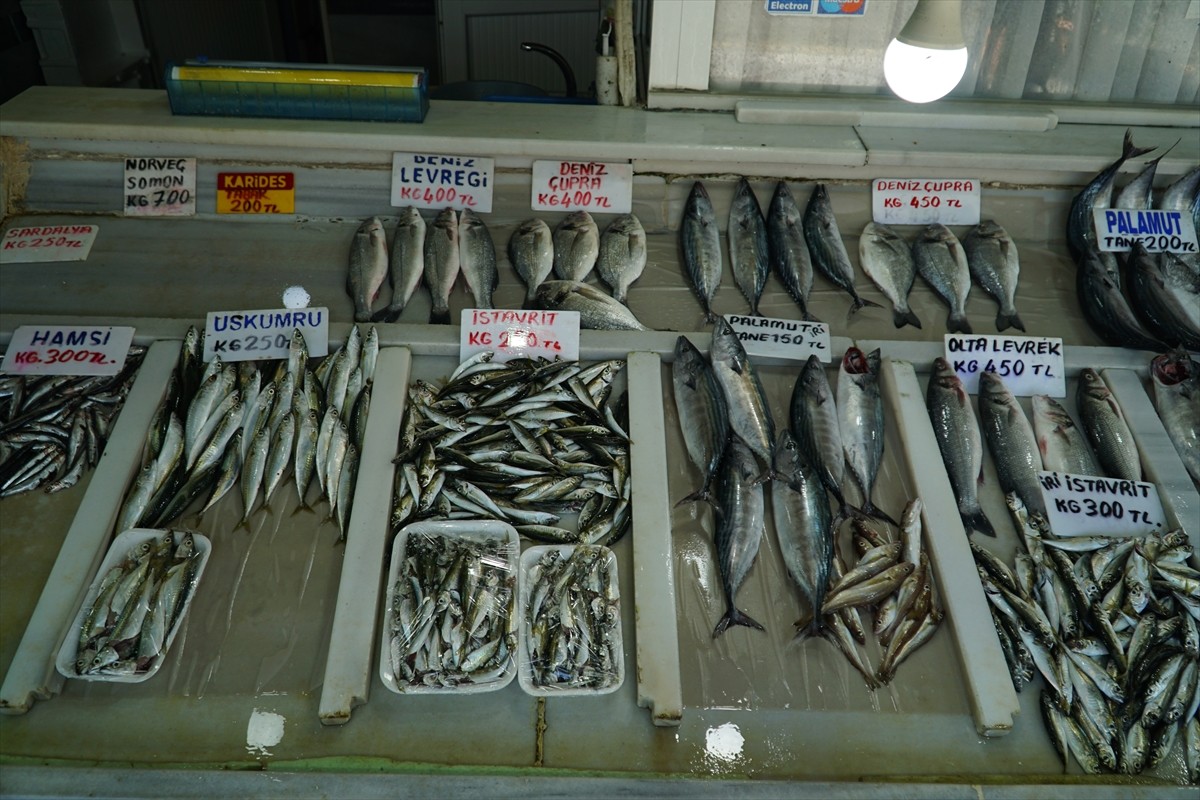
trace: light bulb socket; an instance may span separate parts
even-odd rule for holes
[[[896,38],[900,42],[918,47],[939,50],[958,50],[966,47],[962,32],[961,9],[961,0],[919,0],[912,15]]]

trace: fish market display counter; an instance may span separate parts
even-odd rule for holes
[[[872,689],[830,640],[792,641],[803,608],[770,525],[736,601],[765,631],[737,625],[713,637],[726,606],[714,537],[720,521],[706,503],[677,503],[703,479],[690,462],[671,378],[679,333],[707,352],[714,336],[685,277],[678,230],[695,176],[703,176],[723,236],[739,174],[763,200],[783,178],[802,205],[817,180],[826,181],[841,235],[852,254],[871,215],[870,180],[879,177],[966,178],[982,182],[982,215],[1004,224],[1021,252],[1017,307],[1029,335],[1062,337],[1070,406],[1082,368],[1101,369],[1130,423],[1146,476],[1158,485],[1168,523],[1197,544],[1200,502],[1149,399],[1150,353],[1102,346],[1080,311],[1064,233],[1068,204],[1078,188],[1119,154],[1120,129],[1078,124],[1039,134],[815,128],[738,124],[729,116],[435,101],[422,126],[171,117],[161,92],[32,89],[0,113],[5,229],[98,226],[86,261],[0,261],[0,343],[25,324],[98,324],[135,326],[135,345],[149,347],[96,467],[62,492],[33,491],[0,499],[0,643],[2,792],[27,795],[238,796],[288,794],[495,796],[526,794],[753,796],[1074,797],[1191,796],[1181,748],[1142,776],[1088,775],[1059,759],[1042,722],[1037,685],[1015,692],[926,413],[924,393],[946,329],[946,306],[920,281],[908,300],[924,326],[895,329],[885,296],[860,274],[857,292],[879,305],[847,317],[848,296],[819,277],[807,303],[812,315],[831,324],[829,382],[848,348],[880,349],[884,447],[873,499],[895,519],[914,496],[924,503],[924,545],[946,620],[885,686]],[[289,287],[303,287],[313,307],[329,309],[330,354],[372,326],[353,327],[354,305],[346,290],[346,262],[360,221],[376,214],[393,230],[389,190],[394,152],[495,158],[492,210],[482,215],[497,249],[496,308],[521,308],[525,292],[504,247],[522,220],[539,215],[555,226],[565,214],[530,212],[531,162],[540,159],[633,162],[633,209],[646,231],[647,267],[628,293],[628,307],[648,331],[582,331],[579,360],[622,364],[612,397],[627,396],[631,532],[613,543],[615,584],[604,596],[618,599],[624,681],[611,693],[530,695],[516,679],[499,690],[396,693],[381,634],[390,585],[394,460],[412,387],[445,382],[458,364],[458,328],[429,325],[430,294],[419,288],[396,322],[374,325],[379,349],[346,541],[327,502],[306,511],[290,483],[261,511],[245,515],[238,490],[177,522],[212,542],[202,578],[157,674],[137,684],[61,678],[53,662],[107,548],[127,489],[141,469],[143,450],[189,331],[211,311],[277,308]],[[197,158],[196,215],[176,219],[122,216],[125,157]],[[218,172],[285,172],[294,175],[296,213],[276,216],[215,214]],[[802,362],[757,358],[764,397],[782,431]],[[1006,558],[1017,542],[994,466],[987,458],[979,500],[999,533],[993,545]],[[1200,144],[1187,138],[1158,164],[1164,186],[1200,161]],[[799,319],[796,303],[772,275],[758,308],[768,318]],[[749,306],[727,273],[711,304],[718,314],[746,315]],[[977,289],[965,307],[976,333],[993,331],[996,304]],[[1166,146],[1180,137],[1170,129],[1138,128],[1139,145]],[[474,302],[461,288],[450,295],[451,319]],[[873,639],[859,652],[877,666],[884,651]]]

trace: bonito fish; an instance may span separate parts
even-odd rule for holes
[[[794,386],[789,409],[789,420],[794,440],[806,462],[816,470],[827,490],[833,494],[839,505],[839,518],[845,514],[847,506],[842,488],[846,464],[835,397],[826,377],[825,366],[815,354],[809,357]]]
[[[1143,155],[1155,148],[1138,148],[1132,143],[1132,130],[1126,130],[1121,156],[1098,174],[1082,191],[1073,198],[1068,214],[1067,239],[1072,257],[1078,261],[1098,246],[1094,228],[1093,209],[1104,209],[1110,207],[1116,175],[1127,160]]]
[[[712,302],[721,281],[722,269],[722,259],[718,229],[712,205],[705,187],[697,180],[689,194],[680,228],[680,242],[685,275],[692,290],[699,300],[707,323],[715,322],[717,318],[712,309]]]
[[[803,217],[803,228],[813,264],[832,282],[851,296],[853,301],[847,316],[852,315],[865,306],[879,307],[877,303],[861,298],[856,291],[854,270],[840,233],[825,185],[817,183],[811,196]]]
[[[763,626],[736,607],[736,595],[756,558],[765,526],[764,488],[755,479],[758,469],[753,451],[738,437],[733,436],[727,448],[720,472],[718,487],[718,501],[721,513],[717,515],[717,525],[714,537],[717,553],[718,566],[726,599],[727,609],[714,629],[713,638],[717,638],[731,625],[740,625],[763,630]]]
[[[758,307],[769,273],[767,230],[760,206],[748,181],[743,177],[738,183],[730,210],[728,232],[730,260],[735,280],[741,292],[750,304],[750,314],[760,316]]]
[[[723,317],[719,317],[714,328],[710,354],[714,374],[724,394],[730,420],[730,428],[761,461],[766,474],[770,473],[773,461],[772,451],[775,438],[775,427],[761,382],[735,331]]]
[[[805,635],[820,633],[823,626],[821,606],[828,590],[834,542],[828,498],[816,469],[805,459],[790,432],[784,431],[780,436],[775,451],[774,471],[776,475],[771,488],[774,525],[784,562],[790,577],[798,588],[806,604],[807,624],[801,626]]]
[[[815,321],[808,309],[809,298],[813,283],[813,267],[809,250],[805,237],[801,214],[785,181],[778,181],[767,214],[768,248],[771,265],[794,301],[799,305],[802,319]]]
[[[708,361],[686,336],[678,336],[676,344],[672,372],[675,406],[679,417],[681,430],[690,459],[704,476],[702,486],[679,502],[701,500],[712,501],[710,489],[717,474],[729,437],[729,419],[724,394]]]
[[[1107,344],[1156,352],[1166,350],[1166,346],[1142,327],[1120,287],[1119,274],[1115,269],[1115,262],[1110,254],[1092,250],[1085,254],[1078,266],[1076,275],[1078,300],[1085,317],[1092,328]]]

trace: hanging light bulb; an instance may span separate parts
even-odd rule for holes
[[[891,41],[885,53],[884,62],[885,79],[894,93],[906,101],[917,103],[927,103],[943,97],[955,87],[964,75],[968,59],[968,52],[963,38],[961,20],[961,0],[918,0],[915,10],[898,36]]]

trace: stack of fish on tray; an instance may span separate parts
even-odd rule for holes
[[[485,685],[501,681],[516,654],[517,636],[515,627],[516,583],[510,544],[501,538],[472,538],[424,532],[407,537],[402,562],[392,591],[389,648],[390,663],[400,692],[412,686],[434,689]]]
[[[84,614],[78,631],[75,670],[77,675],[132,676],[150,671],[160,656],[194,585],[201,558],[191,532],[167,530],[160,538],[144,540],[100,578],[95,598]]]
[[[894,326],[922,325],[907,303],[916,275],[920,275],[950,307],[948,329],[952,332],[972,332],[964,314],[972,279],[1000,303],[996,323],[1000,332],[1012,327],[1025,330],[1013,303],[1019,276],[1019,257],[1013,240],[1002,227],[989,219],[972,228],[961,243],[949,229],[939,224],[924,226],[911,246],[897,231],[883,224],[869,223],[859,241],[861,268],[893,305]],[[754,315],[759,315],[759,303],[772,268],[800,309],[802,319],[816,321],[809,308],[815,268],[853,299],[848,317],[864,307],[879,305],[858,295],[854,267],[841,236],[826,186],[817,183],[802,215],[785,181],[778,182],[765,218],[746,178],[737,183],[728,221],[728,250],[734,279]],[[723,274],[719,231],[710,197],[704,185],[696,181],[686,203],[679,232],[684,272],[710,324],[716,318],[712,305]]]
[[[52,376],[0,375],[0,478],[0,497],[6,497],[41,488],[55,493],[75,485],[87,470],[95,466],[103,449],[109,432],[132,385],[145,353],[145,347],[132,347],[122,370],[114,376]]]
[[[474,308],[493,309],[493,294],[499,282],[495,246],[487,226],[473,210],[443,209],[428,227],[418,210],[408,206],[401,211],[390,250],[382,221],[376,216],[362,222],[351,242],[347,290],[354,301],[356,321],[397,321],[423,277],[433,299],[429,323],[450,324],[449,296],[460,274],[472,292]],[[527,285],[526,306],[532,308],[579,311],[583,328],[647,330],[624,304],[630,286],[639,278],[646,264],[646,234],[638,218],[630,213],[617,216],[600,236],[596,223],[585,210],[567,214],[552,234],[548,225],[536,217],[520,224],[510,238],[508,252],[515,271]],[[377,312],[371,311],[386,278],[392,284],[390,305]],[[613,291],[612,296],[585,282],[594,268]],[[548,280],[552,270],[558,279]]]
[[[766,524],[765,481],[770,480],[774,526],[787,570],[805,602],[805,615],[796,625],[800,638],[822,634],[842,650],[872,688],[891,680],[899,663],[933,634],[942,616],[927,559],[921,551],[920,501],[915,499],[904,512],[900,543],[875,528],[870,517],[891,520],[872,505],[871,496],[883,451],[884,415],[878,380],[881,356],[851,348],[843,357],[835,398],[819,359],[811,357],[795,383],[790,412],[791,429],[776,437],[773,418],[757,374],[735,333],[723,318],[716,319],[709,361],[686,336],[678,338],[672,370],[675,403],[689,458],[705,477],[700,488],[680,501],[708,500],[716,507],[714,545],[728,608],[713,632],[714,639],[733,624],[762,629],[761,625],[736,607],[736,595],[756,558]],[[875,630],[887,651],[878,672],[871,669],[854,644],[867,642],[859,610],[876,605]],[[850,517],[858,562],[844,568],[835,544],[841,521]],[[846,502],[842,487],[847,464],[863,499],[860,509]],[[836,516],[831,512],[827,492],[840,504]]]
[[[625,364],[617,359],[585,365],[576,361],[517,359],[501,363],[487,350],[464,361],[441,386],[417,380],[410,389],[396,460],[398,465],[391,522],[394,531],[409,521],[428,519],[497,519],[513,525],[525,537],[557,544],[579,543],[611,545],[627,532],[631,520],[629,438],[623,427],[625,392],[614,398],[613,381]],[[558,526],[564,513],[579,512],[577,531]]]
[[[218,355],[204,365],[202,334],[192,327],[185,337],[180,358],[147,437],[142,468],[127,495],[118,518],[117,533],[133,527],[163,527],[182,516],[197,498],[207,497],[199,513],[205,512],[239,483],[244,507],[242,524],[246,526],[261,492],[265,508],[292,468],[301,508],[311,510],[307,499],[314,474],[343,538],[351,509],[380,341],[374,327],[364,339],[356,325],[343,346],[312,369],[304,336],[296,329],[291,338],[288,358],[262,367],[256,362],[223,363]]]
[[[1177,212],[1200,230],[1200,165],[1163,190],[1156,206],[1153,202],[1153,182],[1158,163],[1166,153],[1153,160],[1114,196],[1117,174],[1125,162],[1154,150],[1134,146],[1130,130],[1126,132],[1121,156],[1099,174],[1072,200],[1066,231],[1069,248],[1077,266],[1077,288],[1080,305],[1091,328],[1109,345],[1161,352],[1177,345],[1200,351],[1200,253],[1149,253],[1139,242],[1127,253],[1102,252],[1094,227],[1093,210],[1113,208],[1141,211],[1153,208]]]
[[[1185,351],[1180,350],[1156,356],[1151,363],[1152,398],[1160,418],[1193,482],[1200,487],[1200,365]]]

